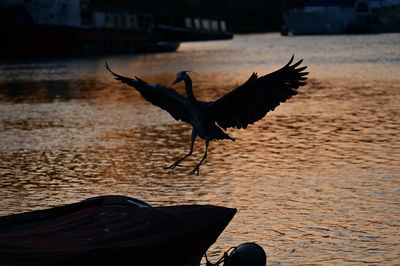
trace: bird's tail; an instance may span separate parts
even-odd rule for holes
[[[235,139],[231,137],[220,129],[218,127],[219,131],[218,129],[217,131],[214,137],[215,137],[216,140],[228,139],[234,141],[235,141]]]

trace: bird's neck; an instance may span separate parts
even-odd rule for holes
[[[191,101],[197,102],[197,100],[194,95],[192,87],[192,79],[191,81],[190,77],[186,77],[188,78],[184,79],[185,84],[186,94],[187,98]]]

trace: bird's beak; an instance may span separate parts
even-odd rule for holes
[[[180,82],[181,80],[177,78],[172,84],[173,85],[174,85]]]

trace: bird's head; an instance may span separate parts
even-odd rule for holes
[[[186,71],[182,71],[177,73],[177,75],[176,80],[171,84],[173,85],[180,82],[184,80],[190,79],[187,73],[188,72],[192,72],[194,71],[187,70]]]

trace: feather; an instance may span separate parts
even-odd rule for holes
[[[159,107],[171,114],[174,119],[183,121],[189,123],[190,119],[189,114],[187,107],[187,99],[183,96],[179,94],[175,91],[167,87],[162,86],[157,84],[149,84],[146,82],[135,76],[135,79],[130,78],[122,76],[113,72],[109,67],[107,63],[105,63],[105,66],[110,73],[118,80],[134,88],[148,101],[154,105]]]
[[[230,127],[241,128],[245,128],[249,125],[263,118],[269,111],[273,111],[280,103],[284,102],[288,99],[297,94],[296,89],[306,84],[304,81],[307,80],[306,76],[309,72],[301,72],[307,68],[306,66],[297,68],[304,60],[300,60],[292,65],[295,56],[292,56],[288,63],[280,69],[264,76],[259,77],[254,72],[247,81],[237,88],[226,94],[209,105],[210,112],[219,126],[225,129]]]

